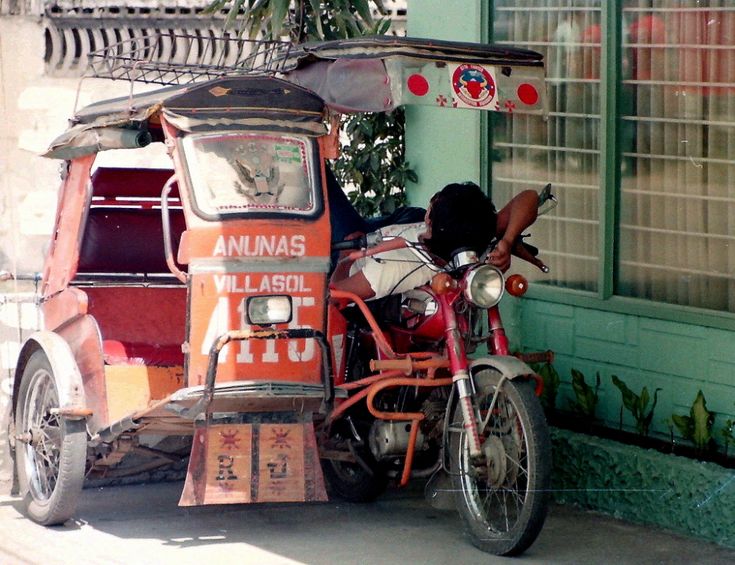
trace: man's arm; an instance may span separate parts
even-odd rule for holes
[[[495,248],[488,257],[488,262],[504,271],[509,268],[511,261],[511,254],[514,244],[520,235],[536,220],[538,211],[538,194],[532,190],[525,190],[515,196],[502,208],[497,217],[496,235],[501,238]]]
[[[352,275],[348,275],[349,269],[350,261],[346,261],[348,264],[346,269],[339,272],[335,270],[330,283],[330,288],[350,292],[365,300],[369,299],[375,296],[375,292],[361,270],[359,270]]]

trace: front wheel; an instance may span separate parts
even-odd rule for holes
[[[484,551],[498,555],[519,555],[532,544],[540,532],[546,516],[551,469],[551,444],[547,425],[532,382],[513,380],[504,381],[491,412],[491,403],[501,376],[497,371],[486,368],[475,375],[477,409],[484,425],[480,431],[482,454],[478,459],[471,459],[459,406],[455,404],[450,415],[449,442],[450,464],[457,508],[467,527],[473,544]]]
[[[73,515],[83,484],[86,459],[86,426],[84,420],[70,420],[58,415],[59,401],[58,382],[44,352],[39,350],[31,356],[22,375],[15,415],[15,428],[19,438],[16,442],[16,461],[20,490],[23,496],[26,513],[34,521],[43,525],[61,524]]]

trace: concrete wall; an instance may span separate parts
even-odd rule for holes
[[[19,274],[39,272],[43,265],[44,249],[48,242],[53,226],[59,183],[59,161],[40,157],[52,139],[65,130],[68,119],[73,113],[79,82],[79,78],[49,78],[44,75],[44,38],[42,20],[33,16],[0,16],[0,148],[0,269]],[[0,442],[5,445],[6,420],[14,367],[20,344],[31,332],[39,327],[40,320],[34,303],[35,285],[29,282],[9,281],[0,283]],[[128,83],[87,79],[83,82],[79,95],[79,107],[100,99],[128,94]],[[0,475],[4,474],[7,461],[0,457]]]
[[[468,181],[479,182],[481,177],[480,136],[482,112],[471,110],[460,110],[426,107],[408,107],[406,113],[408,126],[406,137],[406,158],[419,176],[418,184],[408,186],[409,200],[415,204],[425,206],[432,194],[449,182]],[[480,8],[478,3],[468,3],[463,0],[425,0],[414,6],[408,17],[408,36],[463,41],[479,41],[481,36]]]
[[[552,430],[553,452],[552,491],[555,500],[610,514],[629,521],[656,526],[735,548],[735,493],[732,470],[714,464],[640,448],[586,435],[576,434],[562,430]]]

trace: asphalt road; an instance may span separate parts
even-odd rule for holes
[[[1,564],[152,564],[201,565],[227,563],[262,564],[376,564],[477,564],[508,563],[510,559],[489,556],[475,549],[463,535],[461,522],[456,513],[431,509],[418,491],[392,491],[373,504],[361,505],[338,502],[317,504],[245,505],[190,508],[177,507],[182,482],[84,489],[75,519],[60,527],[46,528],[34,524],[20,514],[18,500],[7,495],[7,483],[0,484],[0,559]],[[533,564],[575,563],[588,564],[735,563],[735,551],[657,530],[630,525],[611,518],[555,505],[538,540],[518,562]]]

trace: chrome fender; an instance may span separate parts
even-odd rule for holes
[[[38,331],[28,337],[21,349],[15,372],[12,405],[15,414],[18,393],[23,372],[28,361],[33,353],[39,349],[44,352],[50,364],[57,383],[60,410],[71,413],[86,411],[86,397],[83,385],[83,380],[73,353],[67,342],[56,333],[48,331]]]
[[[513,379],[525,376],[533,375],[534,371],[524,362],[517,358],[512,356],[493,356],[489,357],[485,357],[472,360],[469,367],[470,375],[474,377],[475,373],[484,368],[491,368],[496,370],[507,379]]]

